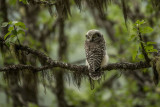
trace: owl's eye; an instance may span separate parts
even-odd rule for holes
[[[100,34],[96,34],[96,37],[100,37]]]
[[[99,37],[99,34],[96,34],[92,37],[95,38]]]

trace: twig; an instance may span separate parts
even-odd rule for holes
[[[18,37],[17,32],[15,25],[14,24],[14,29],[16,32],[16,37],[19,44],[19,46],[20,44],[21,46],[20,41]]]
[[[151,60],[148,56],[146,51],[145,50],[145,46],[143,45],[143,41],[142,36],[138,25],[137,27],[138,32],[138,36],[139,36],[142,49],[142,54],[143,54],[145,59],[148,64],[149,64]]]

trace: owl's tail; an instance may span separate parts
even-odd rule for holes
[[[101,74],[100,69],[98,69],[94,71],[92,70],[89,71],[89,76],[94,80],[99,80],[102,76],[102,72]]]

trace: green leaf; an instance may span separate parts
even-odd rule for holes
[[[129,39],[129,41],[133,40],[136,36],[135,34],[132,34]]]
[[[140,27],[140,32],[144,34],[146,33],[150,33],[154,30],[150,27],[146,26],[147,27]]]
[[[13,25],[12,27],[11,25],[8,29],[8,31],[13,31],[14,29]]]
[[[157,49],[153,49],[152,52],[158,52],[158,50]]]
[[[153,45],[148,45],[146,46],[145,47],[146,52],[147,51],[153,49]]]
[[[21,22],[19,22],[14,25],[17,26],[18,26],[23,29],[26,29],[25,24]]]
[[[147,46],[146,44],[145,49],[147,53],[152,52],[158,52],[158,50],[156,48],[155,50],[153,44],[156,44],[156,42],[147,42]]]
[[[158,52],[158,50],[156,49],[154,49],[153,45],[149,45],[145,47],[145,49],[147,53],[150,52]]]
[[[15,23],[15,26],[25,26],[25,24],[21,22],[17,22],[19,23]]]
[[[156,49],[150,49],[152,50],[147,50],[147,52],[158,52],[158,50]]]
[[[14,25],[19,22],[17,21],[12,21],[12,23],[10,24]]]
[[[11,33],[12,32],[8,32],[4,37],[4,40],[6,40],[6,39]]]
[[[18,30],[17,34],[20,34],[25,35],[25,32],[22,30]]]
[[[144,59],[144,58],[143,54],[139,54],[138,57],[140,59]]]
[[[137,20],[135,24],[137,25],[135,26],[140,25],[141,25],[145,23],[145,21],[143,20],[141,21]]]
[[[8,22],[3,22],[1,26],[2,27],[6,27],[8,24]]]
[[[15,30],[12,31],[13,35],[17,35],[17,31]]]
[[[140,22],[138,19],[135,23],[135,24],[139,24]]]
[[[147,45],[158,44],[155,42],[147,42]]]
[[[9,37],[13,38],[17,36],[16,35],[12,35]]]
[[[10,21],[7,23],[11,25],[12,23],[12,21]]]

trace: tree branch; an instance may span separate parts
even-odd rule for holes
[[[51,6],[56,4],[58,2],[54,2],[44,1],[36,1],[32,0],[34,1],[30,0],[27,2],[31,3],[30,2],[34,4],[39,4],[42,5],[40,4],[45,5]]]
[[[20,64],[16,65],[6,66],[2,68],[1,66],[0,68],[0,72],[9,71],[14,70],[12,71],[17,70],[29,69],[33,71],[41,71],[54,68],[57,67],[58,67],[72,71],[79,72],[86,74],[88,74],[88,70],[89,71],[87,67],[88,66],[82,65],[76,65],[62,62],[58,61],[53,61],[48,65],[47,65],[40,67],[35,67],[30,65],[26,65]],[[123,62],[121,63],[115,63],[109,64],[101,69],[103,70],[101,71],[109,70],[107,71],[120,69],[123,70],[133,70],[147,68],[152,67],[146,62],[139,62],[133,63]]]
[[[138,36],[139,36],[142,49],[142,54],[143,54],[145,59],[148,64],[149,64],[151,60],[150,59],[148,56],[146,51],[145,50],[145,46],[143,45],[143,41],[142,37],[139,26],[137,28],[138,32]]]
[[[29,53],[34,55],[39,58],[45,61],[46,65],[39,67],[37,67],[29,65],[21,65],[23,64],[16,65],[6,66],[2,68],[1,66],[0,68],[0,72],[15,70],[19,70],[28,69],[36,71],[41,71],[54,68],[57,67],[58,67],[72,71],[79,72],[86,74],[88,74],[88,70],[87,66],[83,65],[78,65],[66,63],[60,61],[52,60],[50,57],[39,51],[34,49],[32,49],[26,46],[14,44],[15,48],[18,50],[24,51],[28,53],[29,55]],[[141,62],[131,63],[127,62],[115,63],[109,64],[101,69],[103,70],[101,71],[109,70],[107,71],[120,69],[125,70],[133,70],[147,68],[151,67],[151,66],[148,62],[144,62],[140,61]],[[4,42],[0,42],[1,45],[5,45],[5,43]]]
[[[43,53],[37,50],[29,48],[30,47],[26,46],[14,44],[15,48],[18,50],[24,51],[28,53],[29,54],[30,53],[36,56],[40,59],[44,60],[47,64],[50,64],[53,60],[49,57]]]

